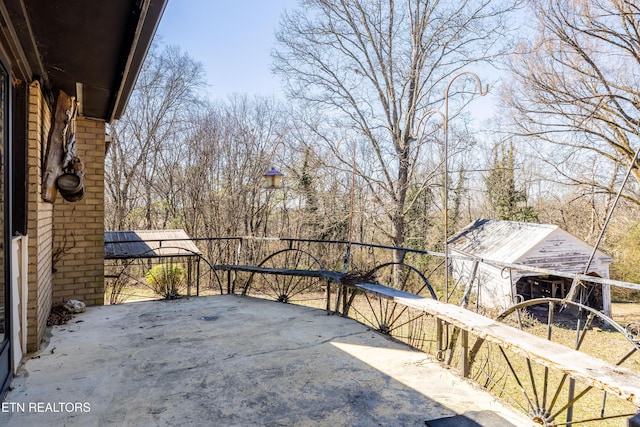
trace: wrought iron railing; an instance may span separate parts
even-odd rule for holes
[[[620,425],[635,414],[640,406],[640,341],[637,324],[621,325],[579,296],[603,286],[618,286],[640,290],[640,285],[471,257],[451,256],[454,262],[466,262],[473,266],[465,275],[451,275],[452,284],[445,287],[443,253],[354,242],[238,237],[219,239],[193,239],[201,252],[197,256],[167,259],[157,258],[107,260],[106,279],[134,288],[145,282],[135,277],[145,277],[155,264],[188,262],[187,294],[198,295],[229,293],[271,299],[275,301],[308,305],[324,309],[333,314],[350,317],[432,356],[488,389],[542,425]],[[478,297],[483,291],[482,277],[476,274],[479,264],[499,268],[507,277],[511,271],[526,272],[531,277],[556,278],[547,286],[527,282],[521,295],[517,287],[511,286],[508,306],[482,307]],[[169,247],[177,242],[157,241],[158,247]],[[548,294],[534,295],[533,286],[538,286]]]

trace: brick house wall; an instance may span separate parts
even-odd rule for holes
[[[61,304],[71,299],[76,299],[84,302],[87,306],[104,304],[104,171],[105,149],[105,121],[78,117],[76,121],[76,152],[84,164],[84,198],[75,202],[67,202],[59,193],[55,201],[54,218],[54,251],[61,255],[54,264],[53,305]]]
[[[28,198],[27,228],[29,239],[28,307],[27,312],[28,337],[27,348],[29,352],[37,351],[47,326],[47,320],[52,306],[62,304],[70,299],[79,299],[89,306],[104,304],[104,183],[105,121],[77,117],[76,123],[76,142],[77,154],[85,163],[84,198],[76,202],[67,202],[58,193],[54,204],[44,202],[41,195],[44,159],[51,126],[52,112],[43,95],[39,83],[35,82],[30,85],[28,104],[28,158],[27,162]]]
[[[53,281],[52,270],[53,214],[53,204],[45,203],[41,197],[44,152],[51,125],[51,111],[44,98],[38,82],[33,82],[29,87],[27,140],[28,146],[27,172],[28,190],[28,212],[27,226],[29,238],[28,296],[27,315],[28,334],[27,351],[34,351],[39,348],[39,344],[45,332],[47,319],[52,305],[51,295]]]

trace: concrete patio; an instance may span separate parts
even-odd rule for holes
[[[52,327],[48,344],[25,364],[1,408],[0,425],[7,426],[185,426],[445,426],[524,426],[532,424],[528,419],[493,399],[488,393],[428,359],[426,355],[395,342],[350,319],[328,315],[322,310],[231,295],[91,307],[65,325]]]

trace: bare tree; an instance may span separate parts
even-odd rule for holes
[[[275,230],[269,229],[268,219],[277,219],[269,214],[275,203],[273,199],[282,196],[282,192],[270,193],[263,189],[263,175],[270,167],[279,165],[282,161],[279,157],[283,148],[283,124],[286,120],[281,107],[275,100],[266,98],[250,98],[238,95],[225,102],[219,102],[210,106],[207,111],[192,119],[195,126],[188,132],[181,158],[173,161],[176,167],[166,168],[170,172],[163,181],[165,188],[165,207],[172,210],[170,217],[179,219],[182,227],[200,237],[235,236],[245,235],[262,236]],[[171,159],[167,159],[167,164],[171,164]]]
[[[404,246],[407,206],[413,202],[407,199],[411,182],[423,182],[421,190],[410,192],[413,198],[420,198],[427,185],[416,174],[420,169],[415,167],[427,151],[429,129],[424,122],[426,112],[441,105],[447,79],[469,65],[493,58],[502,52],[500,41],[504,41],[507,13],[514,9],[514,1],[464,0],[453,2],[414,0],[307,0],[302,2],[303,9],[284,16],[277,37],[279,45],[274,55],[274,69],[287,80],[289,96],[314,107],[326,114],[324,122],[310,124],[313,132],[337,153],[342,152],[336,146],[341,136],[348,135],[360,145],[359,156],[371,155],[366,164],[359,165],[358,173],[370,189],[375,204],[385,207],[384,214],[392,225],[388,235],[395,246]],[[464,92],[466,86],[461,82],[455,93]],[[351,165],[350,157],[344,157],[343,165]],[[401,262],[403,254],[398,252],[395,259]]]
[[[175,47],[168,46],[158,53],[160,46],[154,45],[143,66],[123,117],[111,127],[113,142],[107,155],[105,169],[105,198],[108,211],[113,213],[107,217],[106,226],[111,229],[119,229],[135,227],[149,227],[153,225],[154,205],[156,201],[155,181],[163,152],[179,148],[183,142],[182,138],[189,123],[188,119],[195,109],[202,106],[198,91],[204,86],[204,73],[201,65]]]
[[[640,178],[635,152],[640,146],[640,75],[637,71],[640,64],[640,7],[636,0],[530,0],[530,4],[537,19],[536,38],[530,42],[522,42],[517,50],[519,54],[512,64],[515,82],[506,95],[515,115],[514,123],[520,134],[535,137],[537,150],[550,167],[553,181],[585,188],[584,197],[592,198],[592,186],[598,193],[612,194],[616,192],[625,170],[633,163],[636,181]],[[637,182],[625,188],[624,197],[640,205]]]

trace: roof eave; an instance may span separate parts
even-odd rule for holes
[[[148,0],[144,2],[136,28],[130,51],[121,74],[121,79],[114,95],[112,107],[108,122],[121,118],[124,113],[127,103],[132,92],[143,63],[149,49],[163,13],[166,6],[167,0],[153,1]],[[146,24],[150,22],[152,26]]]

